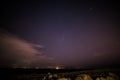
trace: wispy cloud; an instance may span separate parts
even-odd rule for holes
[[[36,63],[36,62],[41,64],[45,63],[47,64],[51,62],[52,62],[53,58],[46,56],[48,55],[41,54],[43,53],[35,48],[36,47],[42,48],[45,46],[41,45],[30,43],[27,41],[21,39],[17,37],[10,34],[2,33],[0,33],[0,49],[1,47],[0,52],[0,66],[3,67],[10,67],[14,66],[19,67],[28,66],[29,68],[31,64]],[[35,54],[39,54],[39,56],[37,55]]]
[[[43,45],[35,44],[32,43],[31,45],[34,47],[40,48],[44,48],[44,46]]]

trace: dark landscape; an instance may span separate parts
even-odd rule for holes
[[[0,70],[0,80],[60,80],[58,79],[62,80],[64,78],[67,80],[97,80],[97,78],[104,78],[106,80],[119,80],[120,78],[120,69],[117,68],[117,69],[112,68],[114,69],[57,69],[59,70],[53,69],[25,69],[19,68],[15,69],[11,68],[3,68],[1,69]],[[83,79],[78,79],[76,78],[80,77]],[[86,75],[87,79],[84,79],[84,78]],[[111,79],[108,79],[108,77],[111,77]]]

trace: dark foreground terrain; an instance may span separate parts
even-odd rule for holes
[[[84,69],[61,69],[57,70],[53,69],[15,69],[1,68],[0,71],[0,80],[120,80],[120,69],[86,69],[88,70]]]

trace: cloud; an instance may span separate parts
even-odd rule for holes
[[[41,53],[43,52],[37,49],[36,48],[36,47],[43,48],[43,45],[41,45],[30,43],[17,37],[7,33],[0,33],[0,67],[11,67],[15,66],[16,67],[24,67],[24,66],[28,67],[32,66],[31,64],[39,63],[38,64],[43,64],[43,63],[47,65],[48,64],[54,59],[52,58],[51,58]],[[39,55],[39,56],[37,55],[38,53]],[[41,66],[43,65],[39,65]]]
[[[34,47],[39,48],[44,48],[44,46],[43,45],[35,44],[30,44]]]

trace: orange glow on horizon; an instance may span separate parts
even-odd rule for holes
[[[60,67],[58,66],[54,69],[60,69]]]

